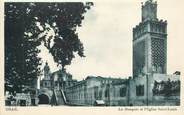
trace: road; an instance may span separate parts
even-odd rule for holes
[[[41,104],[37,106],[40,107],[55,107],[48,104]],[[59,106],[68,106],[66,105],[56,105]]]

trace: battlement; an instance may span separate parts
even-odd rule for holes
[[[157,1],[149,0],[144,3],[142,1],[142,6],[145,6],[150,4],[155,5],[157,5]]]
[[[163,36],[167,35],[167,21],[165,20],[166,21],[162,20],[158,20],[158,19],[156,20],[149,20],[142,22],[141,22],[133,28],[133,37],[134,39],[132,40],[135,40],[141,36],[146,33],[156,33],[161,35],[165,35]]]

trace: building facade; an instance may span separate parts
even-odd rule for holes
[[[127,105],[128,91],[127,86],[128,79],[113,78],[109,78],[98,76],[97,77],[93,76],[88,76],[86,79],[78,82],[72,86],[66,88],[65,91],[67,99],[68,104],[71,105],[77,105],[90,106],[94,106],[100,104],[102,104],[107,106],[120,105]]]
[[[89,76],[84,80],[77,82],[74,84],[65,88],[64,90],[66,98],[67,103],[68,105],[87,106],[92,106],[101,105],[103,102],[103,106],[146,106],[144,105],[151,106],[173,106],[180,105],[180,76],[178,75],[173,75],[175,74],[170,75],[157,73],[155,73],[151,74],[139,75],[139,77],[129,77],[129,79],[112,78],[104,77],[97,76],[97,77],[93,76]]]

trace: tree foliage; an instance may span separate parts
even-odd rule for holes
[[[28,86],[32,85],[34,80],[39,76],[41,71],[39,67],[41,59],[37,56],[40,51],[37,47],[43,42],[53,56],[55,62],[62,66],[63,70],[66,65],[70,65],[72,60],[75,56],[75,51],[79,56],[84,57],[84,50],[83,45],[78,36],[76,29],[77,27],[81,26],[81,23],[84,18],[84,13],[94,4],[90,3],[79,3],[81,2],[73,3],[24,3],[18,2],[20,3],[5,3],[5,81],[6,85],[11,84],[14,88],[14,90],[21,89],[22,86]],[[54,31],[51,35],[50,30]]]
[[[47,39],[43,38],[44,42],[45,40],[45,45],[49,50],[53,57],[55,62],[56,62],[63,67],[62,68],[63,70],[66,65],[70,65],[72,60],[75,56],[74,54],[76,51],[79,56],[84,57],[84,53],[83,52],[84,50],[83,45],[79,38],[78,39],[78,35],[76,32],[76,28],[81,25],[82,20],[84,19],[84,15],[83,15],[90,7],[94,3],[85,3],[87,4],[79,3],[64,3],[60,4],[56,3],[49,3],[46,5],[40,4],[42,3],[38,3],[34,5],[38,6],[34,9],[36,13],[37,20],[38,20],[43,28],[46,29],[47,25],[45,24],[49,24],[54,31],[54,36],[51,36]],[[52,45],[51,42],[52,38],[54,42]]]

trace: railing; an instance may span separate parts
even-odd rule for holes
[[[60,89],[60,91],[61,93],[65,104],[67,104],[66,96],[65,95],[62,89]]]
[[[57,106],[58,104],[58,99],[55,89],[53,89],[53,91],[56,101]]]

